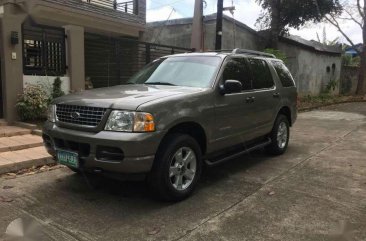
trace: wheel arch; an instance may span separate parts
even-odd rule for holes
[[[203,155],[206,153],[207,147],[207,138],[206,133],[203,127],[199,123],[192,121],[184,121],[186,122],[181,122],[176,124],[170,128],[164,136],[159,146],[163,143],[167,136],[173,133],[180,133],[189,135],[196,140],[200,147]]]
[[[292,120],[291,109],[287,106],[283,106],[279,111],[277,117],[280,114],[282,114],[287,117],[288,121],[290,126],[292,126]]]

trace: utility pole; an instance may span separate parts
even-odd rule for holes
[[[191,48],[196,50],[194,51],[202,51],[203,49],[203,0],[195,0],[194,10],[194,14],[192,27],[191,44]]]
[[[215,50],[221,50],[222,46],[222,31],[223,13],[223,0],[218,0],[217,5],[217,9],[216,26],[216,35]]]

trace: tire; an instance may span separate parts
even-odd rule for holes
[[[271,140],[271,144],[266,147],[266,151],[270,154],[275,155],[280,155],[286,152],[288,146],[290,133],[289,122],[286,116],[281,114],[279,114],[276,119],[275,123],[271,132],[269,136]]]
[[[200,147],[196,140],[190,136],[185,134],[173,133],[175,134],[170,134],[164,139],[159,148],[154,161],[153,167],[147,179],[152,194],[158,199],[166,201],[180,201],[190,196],[194,190],[200,177],[202,169],[202,155]]]

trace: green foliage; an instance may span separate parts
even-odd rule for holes
[[[263,52],[275,55],[276,57],[277,58],[281,60],[285,63],[286,63],[287,59],[287,57],[285,53],[277,49],[268,48],[263,50],[265,51]]]
[[[301,98],[301,102],[317,104],[318,103],[324,103],[329,101],[335,98],[335,96],[333,96],[328,93],[321,93],[321,94],[316,96],[308,95]]]
[[[42,86],[37,84],[28,84],[24,89],[23,94],[20,95],[17,102],[16,107],[21,120],[26,121],[32,120],[31,121],[43,119],[46,117],[47,108],[50,101],[49,96]]]
[[[53,99],[56,98],[60,97],[66,94],[62,91],[61,86],[62,82],[60,77],[56,77],[58,78],[55,78],[53,85],[52,92],[52,97]]]
[[[257,20],[257,24],[259,24],[263,30],[272,27],[275,22],[280,32],[285,33],[289,27],[298,29],[303,26],[309,21],[318,22],[322,21],[325,15],[330,13],[337,14],[341,12],[342,8],[339,0],[316,0],[318,1],[310,0],[256,0],[257,3],[260,4],[264,11],[263,11],[261,15]],[[272,21],[272,16],[279,16],[273,23]],[[273,15],[273,12],[278,13]]]
[[[335,90],[338,85],[338,81],[334,80],[332,80],[328,82],[324,91],[325,94],[329,94],[330,92]]]
[[[333,46],[337,45],[339,40],[339,37],[336,37],[336,38],[332,40],[328,40],[327,35],[326,29],[327,28],[323,27],[323,34],[322,39],[321,41],[320,37],[318,33],[316,33],[318,42],[324,44],[324,45]]]
[[[345,66],[360,66],[360,64],[361,60],[359,56],[355,57],[350,56],[352,55],[345,54],[343,55],[342,56],[342,64]]]

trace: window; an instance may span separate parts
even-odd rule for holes
[[[274,86],[274,82],[269,68],[266,62],[260,59],[249,59],[249,61],[251,68],[253,76],[253,88],[255,89],[259,89],[270,88]]]
[[[250,72],[244,59],[238,58],[236,58],[231,60],[226,64],[223,76],[224,81],[229,80],[237,80],[241,82],[243,87],[243,90],[248,90],[252,89],[251,78]]]
[[[49,75],[60,76],[66,74],[65,59],[65,40],[64,29],[56,28],[41,27],[25,23],[23,26],[23,60],[24,74],[35,75]]]
[[[294,82],[290,72],[284,64],[278,61],[272,61],[272,63],[276,71],[281,82],[283,87],[292,87],[294,86]]]
[[[212,85],[212,82],[222,60],[218,57],[207,57],[193,56],[191,57],[170,57],[158,60],[148,65],[129,80],[127,83],[142,84],[159,84],[183,86],[206,88]]]

